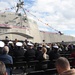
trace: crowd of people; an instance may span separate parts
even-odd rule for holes
[[[69,57],[75,57],[75,52],[74,54],[75,50],[74,52],[75,48],[75,45],[73,44],[66,44],[62,42],[63,43],[52,43],[54,44],[50,43],[43,43],[45,42],[41,43],[33,43],[29,41],[25,40],[26,41],[18,41],[16,38],[15,41],[10,41],[12,40],[7,41],[9,40],[0,41],[0,61],[1,61],[6,64],[6,63],[10,63],[13,64],[13,58],[17,58],[18,57],[23,56],[25,61],[31,61],[36,60],[40,61],[47,60],[57,60],[56,63],[56,67],[58,72],[60,75],[71,75],[71,74],[64,74],[61,72],[63,72],[67,70],[71,70],[70,69],[70,65],[67,59],[62,57],[61,58],[61,53],[69,53],[72,55]],[[7,67],[6,71],[8,74],[9,75],[10,75],[10,69],[8,68]],[[75,74],[75,73],[75,72],[73,69],[72,71],[74,74],[72,74],[73,75]],[[3,74],[2,74],[0,75],[5,75]],[[60,74],[60,73],[62,73],[63,74]],[[74,61],[73,63],[75,63]],[[67,67],[68,65],[69,67]]]

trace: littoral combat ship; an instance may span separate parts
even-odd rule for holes
[[[41,43],[43,42],[44,39],[46,43],[58,42],[65,41],[66,42],[71,41],[75,41],[75,38],[71,36],[65,35],[61,35],[57,33],[48,32],[44,31],[40,31],[39,29],[36,21],[29,17],[27,15],[23,7],[24,3],[23,1],[19,0],[21,2],[17,3],[16,7],[17,7],[16,13],[14,12],[6,12],[0,13],[0,39],[3,40],[4,40],[7,35],[10,41],[11,40],[15,40],[13,39],[23,40],[28,39],[29,41]],[[20,13],[18,12],[20,8],[21,9],[22,9],[24,13]]]

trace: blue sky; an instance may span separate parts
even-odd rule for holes
[[[75,1],[74,3],[75,0],[21,0],[24,1],[24,8],[28,9],[31,13],[35,15],[45,23],[48,23],[51,27],[55,28],[53,29],[52,29],[44,24],[39,22],[36,18],[31,15],[27,15],[33,17],[37,22],[40,30],[43,30],[52,32],[56,32],[54,29],[58,30],[59,31],[60,31],[65,34],[68,35],[70,35],[75,36]],[[7,7],[17,6],[16,5],[16,3],[19,1],[17,0],[0,0],[0,10],[2,10]],[[14,9],[13,11],[15,11]]]

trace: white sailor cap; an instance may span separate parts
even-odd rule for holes
[[[23,45],[22,42],[18,42],[17,41],[16,46],[22,46]]]
[[[56,49],[60,48],[57,46],[53,46],[53,48],[58,48]]]
[[[50,46],[46,45],[46,48],[50,48]]]
[[[27,43],[27,45],[32,46],[34,45],[31,43]]]
[[[37,46],[40,47],[42,47],[42,45]]]
[[[4,47],[4,45],[5,45],[3,41],[0,41],[0,47]]]
[[[7,43],[11,44],[14,42],[10,41]]]

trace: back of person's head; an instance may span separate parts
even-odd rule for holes
[[[8,46],[4,46],[3,50],[3,54],[8,54],[9,52],[9,47]]]
[[[43,53],[47,53],[47,49],[44,47],[42,47],[42,51]]]
[[[0,62],[0,75],[6,75],[7,73],[6,74],[6,69],[5,65],[1,60]]]
[[[46,47],[42,47],[43,57],[45,59],[49,59],[49,56],[45,53],[47,53],[47,51]]]
[[[56,65],[57,70],[59,74],[67,70],[70,70],[70,64],[68,60],[64,57],[59,57],[56,61],[55,65]]]

